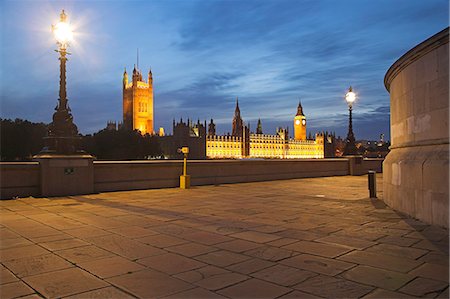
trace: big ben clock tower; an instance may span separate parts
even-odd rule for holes
[[[300,102],[299,103],[296,116],[294,118],[294,139],[297,140],[306,140],[306,118],[303,112],[303,108]]]

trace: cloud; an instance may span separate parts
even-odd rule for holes
[[[354,111],[356,138],[374,138],[381,132],[389,134],[389,95],[383,84],[384,75],[393,62],[411,48],[448,25],[448,2],[444,0],[412,1],[408,0],[387,0],[371,1],[349,0],[345,2],[331,0],[315,1],[273,0],[219,1],[175,1],[131,3],[117,2],[66,2],[71,19],[78,19],[82,33],[68,64],[68,95],[76,123],[83,133],[91,133],[104,127],[108,120],[122,120],[121,76],[125,65],[130,70],[136,60],[136,47],[140,52],[140,66],[145,72],[151,67],[154,75],[155,109],[155,127],[163,126],[170,132],[172,118],[215,119],[220,133],[230,131],[236,95],[239,99],[243,118],[255,128],[257,119],[262,118],[265,132],[274,132],[277,126],[290,126],[300,97],[308,118],[308,129],[312,131],[329,130],[346,136],[348,118],[347,105],[344,100],[345,91],[351,84],[359,96]],[[0,86],[1,92],[1,117],[21,117],[36,121],[50,121],[57,98],[58,68],[49,26],[61,7],[56,2],[19,2],[5,1],[0,3],[2,14],[10,17],[2,18],[0,58],[2,62]]]

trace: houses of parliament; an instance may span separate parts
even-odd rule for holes
[[[181,120],[177,123],[173,119],[173,135],[164,135],[164,130],[160,128],[158,140],[165,157],[170,158],[180,158],[181,154],[176,149],[186,146],[190,148],[189,158],[194,159],[206,159],[274,158],[284,159],[295,158],[321,158],[334,156],[334,135],[326,133],[318,133],[312,138],[307,138],[307,120],[300,102],[293,120],[294,138],[289,138],[289,128],[277,128],[276,133],[272,135],[263,133],[261,120],[259,120],[255,132],[250,132],[250,124],[245,124],[241,116],[238,99],[236,99],[236,105],[232,122],[232,133],[225,135],[217,135],[213,118],[209,124],[189,120],[185,121]],[[153,83],[152,71],[148,72],[147,83],[143,78],[141,71],[134,67],[130,82],[125,69],[122,82],[123,90],[123,121],[118,128],[129,130],[138,130],[143,134],[154,134]],[[115,129],[117,125],[113,122],[108,122],[107,129]]]

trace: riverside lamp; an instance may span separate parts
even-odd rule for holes
[[[356,99],[356,95],[353,91],[352,87],[350,86],[348,91],[346,94],[345,99],[349,107],[349,127],[345,145],[344,154],[345,156],[350,155],[356,155],[356,152],[355,139],[352,127],[352,107],[353,103]]]
[[[66,61],[68,60],[66,56],[70,54],[67,51],[69,44],[73,39],[73,34],[65,13],[63,9],[60,15],[60,20],[56,25],[52,25],[52,31],[58,47],[55,51],[59,53],[60,67],[60,77],[59,96],[58,103],[55,109],[56,111],[53,115],[53,122],[49,125],[47,135],[44,139],[44,148],[41,152],[41,154],[56,154],[67,155],[79,153],[78,146],[81,139],[78,135],[78,131],[77,126],[73,123],[73,119],[66,94]]]

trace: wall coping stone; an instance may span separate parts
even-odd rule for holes
[[[441,31],[424,41],[419,44],[407,52],[402,56],[390,67],[385,76],[384,81],[385,88],[390,92],[390,85],[396,76],[404,69],[409,65],[422,57],[433,50],[449,42],[449,26]]]

